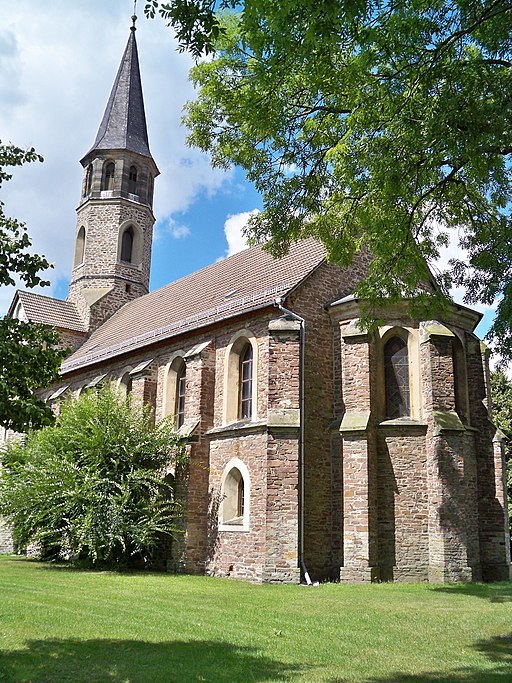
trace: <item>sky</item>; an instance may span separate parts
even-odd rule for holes
[[[66,298],[76,226],[76,209],[81,191],[82,169],[79,161],[93,144],[129,34],[134,0],[53,0],[45,4],[37,0],[3,1],[0,30],[0,140],[25,148],[33,145],[44,158],[44,163],[29,164],[14,170],[13,180],[3,185],[1,196],[7,214],[26,222],[33,244],[33,251],[45,255],[55,266],[48,274],[52,286],[39,291],[47,295]],[[189,56],[178,52],[172,32],[160,18],[146,20],[143,13],[144,0],[138,0],[137,40],[151,152],[161,172],[155,183],[154,211],[156,220],[150,288],[153,290],[245,247],[242,229],[252,212],[261,208],[261,199],[238,168],[227,172],[211,168],[208,157],[186,145],[187,131],[181,123],[183,105],[195,96],[187,74],[193,62]],[[3,286],[0,290],[0,315],[6,313],[15,289]],[[476,332],[483,337],[492,320],[493,308],[481,306],[484,317]],[[463,290],[453,290],[454,300],[462,302]],[[453,245],[443,257],[443,262],[458,251]]]
[[[44,158],[44,163],[29,164],[13,171],[13,178],[1,190],[6,213],[26,222],[34,252],[45,255],[55,266],[48,274],[52,284],[40,292],[65,299],[70,274],[76,223],[76,210],[80,194],[83,170],[79,161],[93,144],[130,31],[133,0],[54,0],[46,4],[34,0],[1,3],[2,19],[0,30],[0,139],[23,148],[33,146]],[[151,289],[155,289],[245,247],[241,231],[251,212],[261,207],[260,198],[239,170],[226,172],[211,169],[208,156],[186,146],[187,130],[181,125],[182,107],[195,96],[187,74],[193,63],[190,57],[177,51],[172,32],[161,19],[147,20],[143,13],[144,0],[138,2],[137,40],[151,152],[162,174],[155,181],[154,213],[157,219],[153,249]],[[6,312],[15,288],[4,287],[0,289],[0,315]]]

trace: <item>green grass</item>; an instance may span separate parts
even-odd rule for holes
[[[336,683],[355,682],[379,683],[484,682],[512,681],[512,584],[431,586],[389,584],[360,586],[325,584],[317,588],[273,585],[257,586],[229,580],[141,573],[136,574],[85,571],[39,563],[11,556],[0,556],[0,681],[16,681],[89,683],[93,681],[146,683],[231,682],[235,683],[292,681]]]

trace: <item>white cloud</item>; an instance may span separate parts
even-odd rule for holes
[[[226,252],[226,256],[230,256],[248,247],[246,236],[244,234],[244,230],[250,218],[259,213],[259,209],[253,209],[253,210],[232,215],[229,215],[224,224],[224,230],[226,238],[228,244],[228,248]]]
[[[181,239],[187,237],[191,234],[191,230],[187,225],[179,223],[170,217],[167,221],[167,230],[170,235],[175,239]]]
[[[69,277],[75,229],[75,211],[81,187],[82,171],[79,161],[92,145],[129,35],[131,4],[90,0],[86,3],[57,0],[44,4],[26,0],[17,0],[3,5],[0,32],[0,139],[23,147],[34,146],[45,158],[44,164],[31,164],[15,170],[13,179],[1,188],[7,214],[25,221],[33,241],[33,250],[56,264],[52,276],[51,296],[57,285]],[[162,175],[156,180],[154,213],[163,225],[172,213],[186,211],[198,196],[216,193],[230,179],[230,175],[210,167],[208,156],[187,147],[185,128],[181,126],[182,106],[194,96],[187,72],[193,63],[189,56],[177,52],[172,33],[160,19],[146,21],[141,6],[138,12],[137,38],[151,150]],[[0,290],[0,309],[5,312],[5,303],[12,295],[13,287]],[[174,236],[185,236],[184,225]]]

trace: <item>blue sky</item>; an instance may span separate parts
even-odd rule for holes
[[[133,4],[130,0],[107,2],[103,0],[54,0],[50,3],[41,3],[36,0],[18,0],[14,3],[3,3],[0,33],[0,139],[23,147],[34,146],[45,158],[44,164],[33,164],[14,171],[14,178],[1,189],[7,213],[26,221],[35,251],[45,254],[55,267],[49,274],[53,284],[44,293],[62,298],[66,297],[75,231],[75,212],[81,187],[82,169],[78,161],[92,145],[128,38]],[[222,172],[211,168],[208,157],[186,146],[186,131],[180,122],[183,106],[194,94],[187,75],[193,61],[186,55],[178,54],[172,33],[160,19],[146,20],[142,11],[144,2],[139,1],[137,38],[151,150],[161,172],[155,183],[155,214],[157,218],[153,251],[151,289],[157,288],[244,247],[240,232],[249,212],[261,206],[260,198],[239,171]],[[1,288],[0,309],[5,312],[13,293],[13,288]]]
[[[26,221],[35,251],[44,254],[55,266],[49,275],[53,285],[42,293],[66,298],[75,230],[75,212],[81,187],[82,168],[78,162],[93,143],[128,36],[133,6],[132,0],[56,0],[45,4],[37,0],[17,0],[3,4],[0,31],[0,139],[23,147],[34,146],[45,158],[44,164],[33,164],[15,170],[14,178],[1,189],[7,213]],[[151,289],[155,289],[244,247],[241,230],[250,212],[261,207],[261,200],[239,170],[224,172],[210,168],[208,156],[186,146],[186,131],[180,122],[184,103],[195,96],[187,75],[193,63],[188,55],[178,53],[172,33],[161,19],[146,20],[143,13],[144,0],[138,0],[137,38],[151,150],[162,175],[156,180],[154,209],[157,220],[153,252]],[[0,315],[6,311],[13,294],[14,288],[0,288]],[[479,307],[486,314],[477,331],[482,336],[492,320],[493,308]],[[453,291],[454,298],[462,302],[463,291]],[[445,257],[458,253],[454,246]]]

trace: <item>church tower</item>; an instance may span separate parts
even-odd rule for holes
[[[80,204],[77,210],[77,223],[73,264],[68,300],[76,305],[90,333],[126,302],[147,293],[149,285],[153,227],[155,220],[152,210],[154,179],[159,173],[150,151],[146,123],[135,32],[135,15],[127,45],[93,146],[81,161],[84,171]]]

